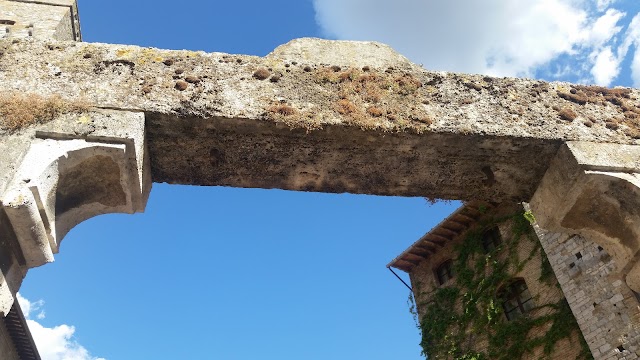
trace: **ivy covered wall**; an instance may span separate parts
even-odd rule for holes
[[[410,272],[415,300],[412,307],[422,333],[422,352],[430,359],[592,359],[575,319],[559,287],[553,272],[529,222],[530,216],[518,208],[491,209],[471,228],[422,262]],[[506,289],[516,281],[525,282],[530,298],[522,315],[512,320],[507,320],[503,304],[508,297]],[[447,260],[452,260],[452,277],[440,285],[435,270]],[[488,250],[483,244],[483,236],[497,227],[501,238],[494,248]]]

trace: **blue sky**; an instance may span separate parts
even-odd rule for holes
[[[289,192],[274,190],[190,187],[155,184],[145,214],[105,215],[83,222],[65,237],[55,263],[30,271],[20,292],[44,360],[135,359],[420,359],[419,335],[406,306],[408,290],[384,268],[387,263],[455,208],[456,203],[431,206],[422,199]],[[171,2],[163,0],[111,1],[79,0],[84,41],[263,55],[291,39],[304,36],[383,41],[428,69],[530,77],[607,85],[640,86],[640,15],[640,3],[629,0],[447,0],[343,0],[207,1]]]

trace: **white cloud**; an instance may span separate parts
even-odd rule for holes
[[[632,77],[633,83],[636,88],[640,87],[640,49],[636,49],[636,50],[631,66]]]
[[[25,298],[19,293],[18,292],[17,296],[20,306],[26,318],[29,318],[31,314],[32,313],[42,309],[44,302],[43,300],[39,300],[34,302],[32,302]]]
[[[591,28],[589,43],[590,46],[599,47],[612,39],[614,35],[618,34],[622,29],[622,27],[617,25],[625,15],[625,13],[614,9],[608,9],[605,14],[596,19]]]
[[[615,2],[617,1],[615,0],[596,0],[596,4],[598,11],[603,11],[606,9]]]
[[[610,47],[606,47],[595,56],[595,62],[591,71],[596,83],[607,86],[610,85],[614,78],[618,75],[620,62],[618,58],[613,53]]]
[[[532,76],[536,71],[565,56],[581,63],[574,75],[587,81],[595,81],[601,84],[610,83],[619,73],[621,60],[620,38],[624,29],[620,22],[627,16],[624,12],[611,8],[616,0],[491,0],[479,1],[457,0],[314,0],[317,21],[327,36],[344,39],[371,40],[385,42],[417,63],[422,63],[426,69],[488,74],[503,76]]]
[[[43,309],[44,301],[40,300],[32,302],[22,296],[18,293],[17,297],[24,314],[40,355],[43,360],[106,360],[102,358],[97,358],[90,355],[87,349],[82,346],[74,339],[75,327],[63,324],[50,328],[44,326],[31,318],[31,314],[37,312],[36,318],[40,320],[45,318],[45,313]]]
[[[640,87],[640,14],[637,14],[632,20],[629,26],[625,43],[627,44],[632,43],[635,45],[635,53],[632,61],[631,68],[631,74],[633,81],[635,87]]]

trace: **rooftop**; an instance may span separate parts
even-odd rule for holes
[[[466,203],[428,232],[388,264],[388,268],[392,267],[409,273],[421,262],[444,247],[446,243],[453,240],[468,229],[481,218],[484,213],[492,206],[488,203],[479,201],[466,202]]]

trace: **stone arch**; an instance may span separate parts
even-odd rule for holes
[[[2,199],[2,204],[12,227],[27,268],[35,267],[54,261],[53,254],[58,252],[61,240],[75,226],[81,222],[97,215],[109,213],[132,213],[143,212],[150,189],[150,178],[144,176],[142,171],[145,163],[143,138],[104,136],[76,136],[46,133],[37,133],[35,138],[17,170]],[[144,120],[141,114],[132,119]],[[145,129],[142,122],[140,128]]]

